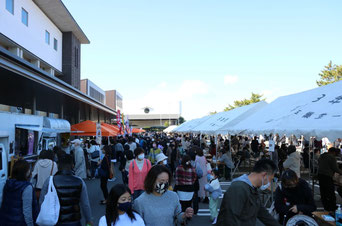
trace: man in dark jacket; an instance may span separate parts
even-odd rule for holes
[[[93,225],[92,220],[90,205],[88,197],[87,188],[83,180],[80,178],[73,175],[73,160],[70,155],[66,155],[58,162],[58,170],[59,170],[53,179],[54,185],[56,189],[60,204],[60,212],[58,221],[57,225],[60,226],[66,225],[67,226],[81,226],[81,209],[87,224]],[[43,186],[41,191],[39,203],[40,205],[43,203],[45,195],[47,194],[49,183],[49,179],[47,179]]]
[[[228,225],[237,226],[255,226],[257,218],[267,226],[280,225],[268,212],[261,202],[258,189],[264,190],[269,187],[277,168],[273,161],[266,159],[262,159],[256,163],[251,174],[247,175],[246,174],[234,180],[232,184],[225,194],[221,205],[217,223],[218,226],[224,226]]]
[[[330,148],[327,153],[322,154],[319,158],[318,161],[318,176],[322,203],[326,211],[334,212],[336,209],[336,203],[335,188],[333,180],[334,173],[337,173],[342,175],[342,171],[338,168],[337,163],[335,156],[339,153],[340,150],[335,148]]]

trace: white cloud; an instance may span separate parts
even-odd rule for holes
[[[167,87],[167,83],[164,81],[165,82],[160,82],[162,83],[158,84],[158,88],[163,88]]]
[[[227,75],[225,76],[224,77],[224,83],[225,85],[229,85],[234,84],[238,82],[238,76],[234,75]]]

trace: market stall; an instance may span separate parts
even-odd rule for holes
[[[71,126],[71,131],[83,131],[81,132],[75,133],[71,133],[72,136],[96,136],[97,128],[96,123],[92,121],[88,120]],[[107,137],[120,135],[119,134],[119,131],[116,129],[109,126],[111,125],[103,123],[101,125],[101,136]]]

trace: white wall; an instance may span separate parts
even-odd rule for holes
[[[62,72],[62,33],[50,20],[33,2],[32,0],[14,0],[14,15],[6,10],[6,0],[0,0],[0,32],[15,42],[52,66]],[[28,13],[28,27],[21,22],[21,13],[23,7]],[[50,33],[50,45],[45,43],[45,29]],[[54,50],[54,38],[58,39],[58,46],[57,51]]]

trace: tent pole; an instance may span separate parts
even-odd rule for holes
[[[200,148],[202,148],[201,137],[202,139],[202,131],[200,134],[199,140],[200,144]]]
[[[215,134],[216,148],[215,157],[216,161],[215,164],[217,169],[218,169],[218,165],[217,164],[218,160],[217,159],[218,145],[218,136],[219,135]]]

